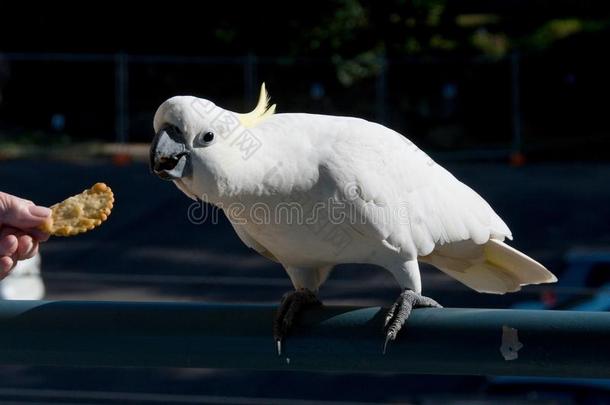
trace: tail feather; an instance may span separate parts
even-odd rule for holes
[[[524,285],[556,282],[557,278],[542,265],[524,254],[498,240],[492,239],[483,245],[476,245],[470,241],[466,241],[455,244],[440,247],[429,255],[419,259],[435,266],[445,273],[478,292],[500,294],[517,291]]]

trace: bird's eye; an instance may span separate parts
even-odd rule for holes
[[[215,138],[215,137],[214,133],[208,131],[208,132],[201,133],[196,136],[193,142],[193,146],[196,147],[205,147],[210,145],[214,142]]]

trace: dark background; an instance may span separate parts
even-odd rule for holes
[[[264,81],[279,112],[304,112],[360,116],[386,124],[408,136],[464,182],[479,192],[506,221],[516,238],[512,245],[541,261],[561,278],[567,254],[577,248],[607,251],[610,244],[610,174],[609,67],[610,6],[603,1],[342,1],[320,2],[232,2],[168,3],[130,8],[125,4],[85,3],[70,7],[25,5],[25,10],[3,5],[0,21],[0,190],[49,205],[102,180],[113,188],[117,201],[110,220],[94,232],[70,239],[53,238],[42,247],[42,271],[49,299],[110,300],[187,300],[241,303],[276,303],[291,284],[281,268],[244,247],[222,215],[218,224],[192,225],[186,215],[191,201],[170,184],[149,174],[144,152],[120,159],[91,147],[120,141],[145,144],[152,138],[152,117],[158,105],[172,95],[190,94],[208,98],[228,109],[243,111],[253,108],[260,83]],[[487,377],[417,376],[379,374],[295,373],[168,369],[105,369],[44,367],[0,367],[0,403],[295,403],[409,402],[414,403],[609,403],[607,388],[567,381],[499,391]],[[388,272],[357,265],[344,265],[335,270],[320,293],[326,304],[389,305],[399,291]],[[501,296],[478,294],[427,266],[423,271],[425,293],[447,306],[505,308],[524,300],[538,300],[548,287],[526,287],[520,293]],[[595,289],[579,293],[594,296]]]
[[[130,141],[146,142],[150,137],[151,118],[158,104],[175,94],[192,94],[212,99],[220,105],[238,111],[252,108],[260,81],[265,81],[279,112],[299,111],[359,116],[385,123],[432,151],[523,149],[534,158],[606,159],[609,124],[605,118],[610,92],[608,46],[610,22],[607,3],[599,1],[393,1],[383,2],[347,0],[323,2],[222,2],[131,9],[99,3],[67,10],[49,6],[27,12],[6,10],[0,29],[0,83],[4,83],[0,108],[0,123],[3,132],[17,138],[50,143],[62,138],[50,128],[53,115],[63,115],[66,125],[58,131],[73,141],[117,139],[117,130]],[[126,117],[124,127],[117,127],[120,113]],[[514,131],[523,139],[515,146]]]

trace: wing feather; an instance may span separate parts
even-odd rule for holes
[[[430,157],[401,135],[385,127],[362,120],[353,119],[343,136],[339,137],[332,150],[338,157],[335,169],[350,173],[353,177],[337,175],[340,188],[349,188],[352,183],[357,184],[359,201],[351,202],[366,215],[373,217],[374,211],[384,211],[383,217],[390,220],[383,223],[369,223],[369,236],[380,235],[407,255],[414,248],[419,256],[428,255],[438,246],[470,239],[477,244],[484,244],[491,238],[502,240],[507,237],[511,238],[510,230],[484,199],[442,167],[434,162]]]

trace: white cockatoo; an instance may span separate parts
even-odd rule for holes
[[[154,118],[155,136],[150,149],[151,169],[161,178],[172,181],[189,197],[211,203],[223,209],[241,240],[262,255],[281,264],[289,275],[295,290],[285,295],[274,320],[274,335],[280,352],[282,341],[298,313],[308,306],[319,303],[315,294],[327,278],[334,265],[344,263],[363,263],[381,266],[393,275],[402,291],[386,317],[385,344],[394,339],[413,307],[440,306],[433,300],[423,296],[418,262],[429,263],[476,291],[500,294],[519,290],[522,285],[556,282],[556,277],[542,265],[503,242],[512,232],[484,199],[438,164],[401,134],[381,125],[358,118],[297,113],[275,114],[275,105],[269,107],[267,93],[263,84],[258,105],[250,114],[239,114],[224,109],[207,100],[188,96],[171,97],[159,107]]]

